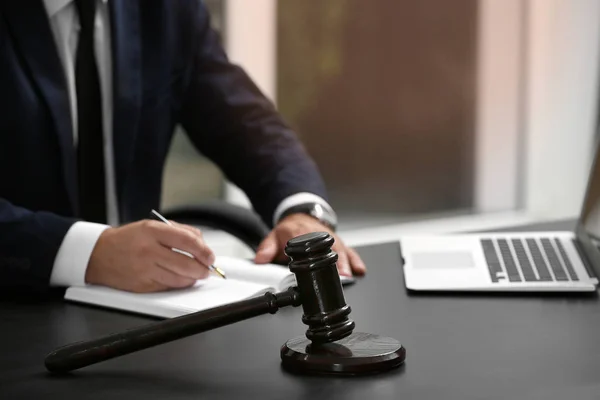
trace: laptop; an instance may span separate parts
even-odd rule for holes
[[[575,231],[556,231],[534,232],[401,236],[400,241],[406,289],[418,291],[570,292],[589,292],[597,289],[600,272],[600,147],[597,147],[592,167],[589,175],[585,196]]]

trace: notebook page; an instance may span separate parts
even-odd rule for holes
[[[275,289],[264,285],[230,279],[225,280],[212,276],[206,279],[198,281],[194,286],[190,288],[164,292],[140,294],[118,290],[101,286],[92,286],[70,287],[65,294],[65,299],[138,313],[161,317],[170,318],[222,305],[241,300],[270,291]]]
[[[250,260],[225,256],[216,256],[215,265],[223,269],[229,278],[236,279],[263,284],[274,288],[281,292],[291,286],[296,285],[295,275],[290,271],[288,267],[275,264],[256,264]],[[342,285],[347,285],[355,282],[355,277],[340,276]]]
[[[295,283],[294,275],[287,267],[274,264],[256,264],[250,260],[226,256],[217,256],[214,265],[222,269],[226,274],[228,279],[233,279],[257,283],[279,289],[282,283],[290,281]]]

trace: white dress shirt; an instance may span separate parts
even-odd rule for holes
[[[111,40],[110,33],[108,0],[97,0],[97,11],[95,19],[95,52],[99,74],[102,98],[102,102],[106,188],[106,197],[108,225],[80,221],[75,223],[68,231],[55,258],[50,283],[54,286],[85,285],[85,273],[90,256],[99,237],[105,229],[119,224],[119,219],[116,196],[112,128],[113,111],[112,96]],[[77,146],[77,104],[74,65],[80,27],[78,14],[73,0],[43,0],[64,71],[69,93],[74,141]],[[329,204],[319,196],[311,193],[298,193],[284,199],[275,210],[273,218],[274,223],[285,210],[295,205],[307,202],[317,202],[333,212]]]

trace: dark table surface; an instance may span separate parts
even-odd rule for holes
[[[279,348],[286,340],[304,333],[300,309],[284,309],[273,315],[263,316],[85,368],[61,378],[48,376],[43,365],[44,356],[57,346],[122,330],[149,322],[149,318],[49,300],[0,299],[0,398],[61,399],[197,399],[201,398],[324,399],[334,398],[355,399],[596,399],[600,398],[600,305],[597,295],[554,296],[530,295],[414,295],[405,291],[398,247],[395,242],[359,248],[369,268],[367,276],[344,291],[358,330],[396,337],[407,349],[407,364],[389,373],[361,378],[304,377],[289,375],[280,368]],[[571,228],[572,222],[542,225],[535,229]]]

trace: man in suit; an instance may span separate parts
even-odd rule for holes
[[[265,263],[281,257],[286,241],[302,233],[335,229],[335,214],[326,200],[325,187],[316,167],[288,126],[243,70],[229,62],[211,28],[205,4],[197,0],[11,0],[0,2],[0,286],[44,289],[88,282],[136,292],[146,292],[185,287],[206,276],[214,257],[198,230],[182,224],[169,225],[145,219],[150,209],[159,207],[163,166],[175,125],[181,125],[199,150],[214,161],[232,182],[242,188],[263,220],[274,228],[257,251],[256,263]],[[365,268],[358,255],[337,238],[334,248],[339,254],[338,268],[342,274],[363,273]],[[177,247],[194,255],[193,259],[170,250]]]

